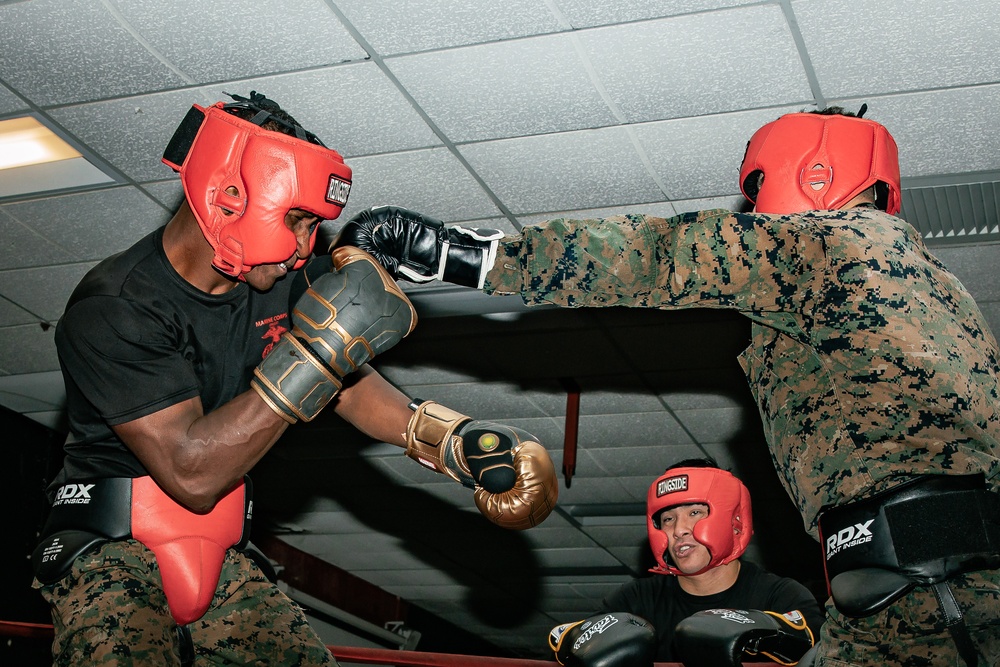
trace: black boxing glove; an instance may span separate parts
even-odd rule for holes
[[[325,271],[303,271],[297,279],[301,284],[294,292],[290,318],[292,329],[284,334],[254,371],[251,386],[271,409],[290,423],[312,420],[341,389],[343,378],[367,362],[374,356],[392,347],[413,330],[417,320],[416,312],[406,296],[383,268],[369,255],[355,248],[342,247],[335,251],[329,263],[317,263],[330,269]]]
[[[680,660],[685,667],[740,667],[744,654],[753,655],[762,654],[781,665],[794,665],[813,646],[813,636],[800,612],[794,611],[783,614],[769,611],[722,609],[699,611],[676,625],[674,644]]]
[[[653,627],[642,618],[625,612],[611,612],[592,616],[579,622],[563,624],[552,629],[548,641],[558,663],[566,667],[651,667],[655,652],[655,635]]]
[[[437,279],[465,286],[482,288],[486,274],[492,267],[495,260],[498,241],[503,235],[502,231],[491,229],[471,229],[458,226],[447,228],[442,221],[399,207],[391,206],[378,206],[362,211],[351,218],[344,226],[333,243],[333,247],[353,246],[369,252],[394,278],[421,283]]]

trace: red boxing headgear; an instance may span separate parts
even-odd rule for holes
[[[782,214],[795,213],[811,210],[834,210],[840,208],[869,187],[876,185],[876,205],[890,214],[896,214],[900,208],[900,180],[897,147],[891,135],[882,124],[859,117],[792,112],[758,129],[750,140],[740,171],[740,187],[745,197],[755,204],[756,212]],[[758,191],[757,184],[760,173],[764,173],[764,180]]]
[[[313,135],[270,114],[278,105],[252,92],[251,99],[232,97],[247,104],[219,102],[206,109],[195,104],[176,131],[163,156],[163,162],[179,173],[187,199],[203,232],[215,251],[213,265],[224,274],[237,277],[258,265],[278,263],[291,257],[297,249],[297,238],[285,224],[285,216],[291,208],[302,209],[328,221],[337,218],[346,204],[350,190],[352,171],[337,152],[327,148]],[[297,131],[298,137],[264,129],[260,125],[272,118]],[[251,123],[223,110],[232,107],[248,108],[258,112]],[[307,258],[301,257],[292,268],[301,268]],[[310,253],[315,245],[316,231],[310,238]],[[235,187],[235,197],[225,191]]]
[[[650,570],[654,573],[684,576],[696,575],[732,561],[743,554],[753,533],[750,495],[743,483],[729,472],[717,468],[699,467],[681,467],[671,469],[653,482],[648,491],[646,519],[650,546],[658,566]],[[709,515],[695,524],[692,532],[695,539],[708,549],[711,559],[708,565],[698,572],[686,574],[664,561],[669,545],[669,538],[660,528],[660,513],[671,507],[695,503],[709,505]]]

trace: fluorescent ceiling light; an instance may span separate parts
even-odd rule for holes
[[[79,153],[32,116],[0,121],[0,170],[82,157]]]
[[[33,116],[17,118],[0,121],[0,198],[50,191],[62,191],[107,183],[112,183],[117,180],[100,169],[39,119]]]

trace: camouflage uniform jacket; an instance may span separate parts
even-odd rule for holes
[[[817,211],[785,216],[706,211],[666,219],[636,215],[597,220],[554,220],[525,228],[520,236],[504,238],[484,290],[499,294],[520,294],[527,304],[549,303],[568,307],[623,306],[670,309],[704,307],[734,309],[753,320],[751,345],[739,356],[759,408],[773,461],[785,487],[802,512],[807,530],[814,531],[820,510],[881,489],[918,474],[984,472],[995,488],[1000,481],[1000,403],[998,399],[998,345],[968,291],[929,253],[912,225],[871,208],[846,211]]]

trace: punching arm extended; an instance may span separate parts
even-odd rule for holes
[[[675,645],[682,663],[687,667],[739,667],[745,655],[754,656],[761,654],[782,665],[795,665],[806,651],[812,647],[814,638],[801,613],[794,611],[783,614],[770,611],[723,609],[714,609],[699,612],[681,621],[675,628]]]
[[[344,377],[357,370],[378,354],[392,347],[413,330],[417,320],[416,312],[406,296],[381,266],[367,253],[352,247],[339,247],[332,253],[332,270],[313,279],[293,307],[291,313],[292,330],[286,333],[256,369],[250,385],[272,409],[290,423],[312,420],[342,387]]]
[[[407,456],[467,487],[474,489],[476,504],[482,514],[498,526],[518,530],[526,529],[541,523],[554,508],[558,494],[558,480],[548,452],[531,434],[519,429],[492,422],[476,420],[437,403],[417,399],[409,405],[414,411],[405,433]]]
[[[482,288],[486,274],[494,264],[499,239],[503,236],[502,232],[492,229],[475,229],[458,226],[447,228],[441,221],[400,207],[380,206],[361,211],[345,224],[334,243],[334,247],[355,246],[370,253],[396,278],[422,283],[437,279],[465,286]]]

